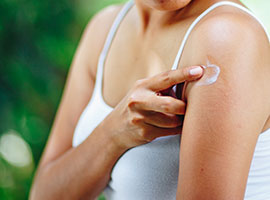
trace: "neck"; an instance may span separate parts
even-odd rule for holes
[[[182,9],[177,10],[173,11],[162,11],[155,9],[149,7],[142,3],[142,0],[135,0],[135,2],[137,10],[139,16],[140,26],[140,31],[141,33],[145,33],[149,28],[149,27],[156,26],[160,27],[166,25],[166,24],[170,24],[172,20],[175,16],[179,14],[179,13]]]
[[[148,6],[143,3],[143,0],[134,0],[139,18],[139,31],[141,35],[145,35],[146,31],[147,33],[149,29],[152,29],[156,31],[164,27],[175,24],[176,23],[191,16],[193,16],[199,14],[204,10],[210,5],[216,1],[214,0],[194,0],[192,1],[187,5],[183,7],[176,10],[168,11],[162,11],[155,9],[152,8]]]

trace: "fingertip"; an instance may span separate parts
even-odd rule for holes
[[[198,77],[198,76],[203,74],[203,72],[204,68],[201,66],[194,66],[189,70],[189,74],[193,77]]]

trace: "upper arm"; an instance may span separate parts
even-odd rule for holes
[[[48,141],[39,166],[40,167],[55,159],[72,147],[72,143],[73,133],[77,122],[84,108],[91,98],[94,86],[99,54],[101,53],[108,32],[114,19],[122,6],[114,5],[106,8],[94,16],[85,29],[71,65],[66,82],[64,90],[51,131]]]
[[[207,59],[212,63],[220,66],[220,75],[215,83],[208,85],[200,85],[195,82],[189,83],[186,91],[187,103],[187,108],[183,128],[181,144],[179,178],[177,197],[181,199],[243,199],[249,170],[257,139],[269,114],[269,99],[270,95],[269,80],[270,71],[269,48],[269,43],[263,31],[259,25],[255,23],[252,25],[244,19],[238,18],[233,20],[227,16],[219,16],[221,17],[210,18],[200,25],[194,34],[190,49],[197,48],[191,64],[205,64]]]

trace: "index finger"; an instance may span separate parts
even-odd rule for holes
[[[197,79],[201,77],[203,73],[203,68],[200,66],[189,66],[191,67],[187,67],[173,70],[166,71],[149,78],[147,82],[148,82],[147,88],[148,88],[153,91],[159,91],[164,90],[174,85],[187,81],[191,81]]]

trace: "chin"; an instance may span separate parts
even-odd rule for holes
[[[178,10],[188,5],[192,0],[142,0],[144,4],[145,4],[153,9],[159,10],[162,11],[171,11]]]

